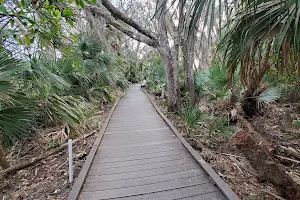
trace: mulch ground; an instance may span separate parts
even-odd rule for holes
[[[0,179],[0,200],[4,200],[43,199],[66,199],[72,186],[73,185],[68,183],[68,153],[66,149],[41,161],[36,163],[29,167],[23,169],[12,174],[8,174]],[[66,128],[62,125],[57,127],[47,128],[41,128],[36,131],[37,133],[32,137],[18,143],[9,151],[10,153],[7,157],[11,165],[23,163],[22,162],[36,157],[51,149],[55,148],[58,144],[57,141],[62,143],[67,142],[67,138],[63,137],[61,132]],[[88,134],[94,131],[94,134],[79,141],[73,145],[74,181],[76,179],[95,140],[103,122],[111,107],[111,106],[106,105],[102,107],[100,112],[89,121],[88,128],[82,129],[81,134],[84,135]],[[55,138],[57,140],[50,142],[48,141],[49,137]]]
[[[197,128],[192,132],[194,132],[193,136],[187,136],[184,120],[180,116],[178,113],[169,113],[167,110],[167,102],[152,94],[151,97],[186,139],[214,169],[225,182],[232,188],[234,192],[238,194],[241,199],[248,200],[260,200],[264,199],[271,200],[279,199],[278,194],[272,184],[260,180],[256,173],[247,160],[235,147],[229,138],[224,137],[220,134],[208,134],[201,128]],[[297,150],[300,150],[300,134],[299,129],[284,126],[284,113],[288,112],[293,119],[299,119],[300,117],[297,110],[299,106],[295,105],[271,104],[272,105],[265,106],[262,111],[251,120],[252,126],[266,139],[276,145],[290,146]],[[200,102],[198,106],[200,111],[218,116],[228,116],[231,109],[227,102],[222,102],[206,104],[205,102]],[[287,173],[293,177],[294,181],[299,183],[300,167],[299,163],[289,162],[282,162],[282,160],[277,160],[278,164],[284,167]]]

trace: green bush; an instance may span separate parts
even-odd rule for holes
[[[188,135],[192,134],[191,133],[191,129],[195,128],[196,127],[200,125],[198,123],[202,116],[200,112],[196,106],[194,107],[187,103],[184,103],[181,109],[181,115],[185,122],[187,130]]]

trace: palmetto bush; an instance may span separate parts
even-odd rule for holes
[[[228,91],[227,84],[228,77],[227,73],[227,69],[223,68],[220,63],[215,61],[209,69],[197,71],[195,74],[195,80],[196,90],[199,95],[204,94],[202,93],[211,95],[211,99],[214,100],[225,97],[226,96]]]
[[[164,68],[161,57],[154,55],[149,59],[149,63],[150,63],[146,68],[145,72],[147,81],[148,83],[148,87],[151,92],[156,94],[160,94],[161,92],[162,87],[166,84],[166,76]]]
[[[118,62],[118,55],[106,52],[105,46],[98,40],[93,40],[87,36],[78,47],[66,56],[62,55],[62,58],[56,59],[51,53],[43,52],[28,60],[13,59],[10,54],[5,52],[0,52],[0,130],[2,134],[2,141],[7,147],[16,141],[24,138],[30,134],[33,126],[42,125],[50,125],[65,124],[73,130],[80,125],[84,125],[88,118],[95,110],[96,106],[99,106],[99,102],[111,102],[116,96],[116,90],[124,90],[128,87],[128,83],[124,75],[124,70],[122,64]]]
[[[190,134],[192,129],[193,129],[199,125],[198,123],[202,116],[199,110],[196,106],[194,107],[191,105],[187,103],[184,103],[181,109],[181,113],[182,117],[183,118],[185,122],[188,135]]]
[[[19,70],[25,68],[26,65],[27,64],[17,59],[11,58],[8,53],[2,51],[0,54],[0,120],[0,130],[2,134],[2,142],[5,147],[9,146],[19,139],[23,139],[31,133],[30,130],[33,125],[34,125],[35,121],[36,112],[37,108],[35,99],[29,99],[26,94],[22,89],[22,83],[20,80],[20,75]]]

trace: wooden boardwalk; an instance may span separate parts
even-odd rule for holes
[[[239,199],[219,177],[215,181],[213,177],[217,175],[209,176],[209,170],[204,170],[199,163],[204,162],[203,160],[197,161],[179,139],[177,135],[157,112],[148,98],[140,89],[139,85],[132,85],[125,96],[120,100],[111,117],[105,130],[105,134],[99,140],[100,145],[96,147],[95,153],[89,158],[90,162],[86,164],[79,178],[72,189],[69,199],[92,200],[108,199],[137,200],[145,199],[158,200],[165,199],[208,200]]]

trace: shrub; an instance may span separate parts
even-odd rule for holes
[[[199,125],[198,123],[202,115],[201,114],[197,107],[193,107],[189,104],[188,103],[184,103],[181,109],[181,114],[185,122],[187,130],[188,135],[190,135],[191,131],[191,130]]]

